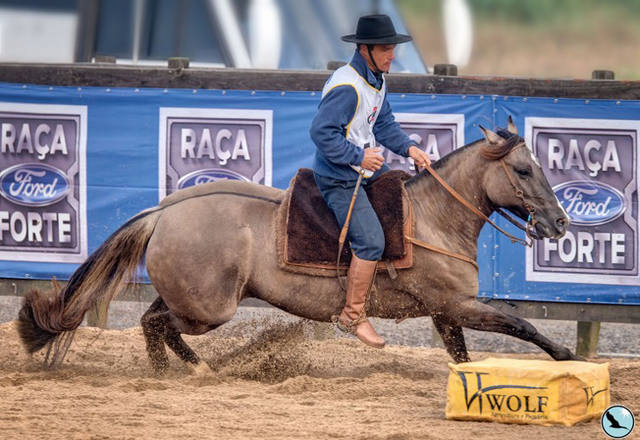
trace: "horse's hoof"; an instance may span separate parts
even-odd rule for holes
[[[558,354],[555,358],[555,360],[560,361],[587,361],[586,359],[571,352],[568,348],[564,347],[563,348]]]
[[[454,362],[458,364],[460,363],[464,363],[471,362],[471,358],[467,355],[469,354],[459,354],[453,357]]]
[[[201,377],[201,376],[205,376],[213,374],[213,372],[206,362],[202,361],[200,361],[196,364],[192,364],[190,363],[188,364],[190,368],[193,375]]]
[[[587,359],[574,353],[567,349],[568,353],[568,355],[565,359],[565,360],[578,361],[586,362],[587,360]]]

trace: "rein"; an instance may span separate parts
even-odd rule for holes
[[[524,240],[514,236],[501,228],[490,219],[481,211],[470,203],[449,185],[428,165],[425,168],[441,185],[448,192],[459,202],[473,213],[487,222],[500,232],[509,238],[512,243],[518,243],[530,247],[533,245],[534,235],[534,228],[536,221],[534,218],[535,210],[526,200],[523,192],[517,185],[513,177],[509,171],[503,157],[500,162],[510,183],[514,189],[516,196],[522,201],[525,208],[529,213],[529,218],[525,226],[520,225],[517,221],[501,209],[497,209],[497,212],[513,224],[525,232],[530,241]],[[429,250],[439,253],[470,263],[478,270],[478,265],[476,261],[467,256],[449,251],[429,244],[410,236],[405,236],[406,239],[412,243]],[[522,143],[512,148],[508,154],[526,144]]]
[[[512,243],[516,243],[531,247],[535,238],[534,228],[536,221],[534,217],[535,209],[526,201],[523,191],[517,185],[515,180],[509,171],[503,157],[500,161],[507,177],[515,192],[516,197],[522,201],[523,205],[530,215],[524,227],[516,220],[499,207],[496,211],[517,227],[525,232],[529,241],[514,236],[501,228],[486,215],[461,196],[458,192],[449,185],[428,164],[425,168],[441,185],[445,190],[470,211],[487,222],[500,232],[509,238]],[[479,271],[479,266],[475,260],[465,255],[461,254],[429,244],[414,237],[405,234],[405,239],[412,243],[425,249],[445,255],[471,264]],[[363,175],[360,175],[352,198],[346,221],[341,232],[339,242],[339,248],[337,260],[337,277],[342,288],[346,289],[340,276],[340,258],[346,235],[350,221],[351,214],[359,186]],[[516,149],[527,145],[521,143],[511,149],[507,155]]]
[[[428,250],[442,254],[472,264],[479,271],[479,267],[476,261],[469,257],[462,254],[457,253],[441,248],[434,246],[410,236],[405,235],[405,237],[408,241],[412,243]]]
[[[530,247],[534,242],[521,239],[510,234],[500,227],[481,211],[466,200],[456,191],[450,186],[428,165],[425,169],[458,201],[468,209],[479,217],[483,219],[510,239],[512,243],[518,243]],[[530,237],[529,228],[535,224],[533,218],[535,211],[526,201],[522,190],[518,188],[503,159],[500,159],[501,164],[509,180],[515,191],[517,197],[522,200],[525,207],[529,213],[530,217],[526,227],[517,226],[527,232],[527,236]],[[511,152],[520,147],[526,144],[520,144],[512,149]],[[517,221],[510,218],[512,223]]]

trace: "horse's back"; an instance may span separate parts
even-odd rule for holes
[[[190,187],[177,191],[167,196],[160,202],[159,206],[163,208],[173,205],[185,200],[195,198],[199,198],[216,195],[231,195],[246,196],[252,198],[256,198],[269,199],[275,202],[280,202],[285,194],[282,190],[271,187],[250,182],[235,180],[224,180]]]
[[[203,246],[209,249],[221,246],[236,247],[240,228],[249,228],[257,239],[264,239],[266,235],[271,233],[276,212],[281,205],[285,193],[281,190],[248,182],[228,180],[204,184],[178,191],[166,197],[159,205],[163,211],[157,223],[155,232],[148,246],[152,251],[156,244],[167,243],[188,245],[192,250]]]

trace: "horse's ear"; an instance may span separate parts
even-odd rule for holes
[[[478,125],[478,126],[482,132],[486,140],[491,144],[497,144],[501,142],[501,140],[500,136],[491,130],[486,128],[481,125]]]
[[[508,131],[513,134],[518,134],[517,128],[515,124],[511,115],[509,115],[508,118]]]

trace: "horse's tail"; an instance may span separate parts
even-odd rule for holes
[[[31,353],[38,351],[64,332],[72,331],[79,327],[86,312],[100,301],[108,304],[129,280],[135,283],[137,268],[145,253],[147,245],[161,212],[161,208],[157,207],[142,212],[130,219],[107,239],[73,274],[65,288],[56,288],[56,282],[52,291],[44,292],[33,290],[26,295],[18,319],[18,332],[27,351]]]

